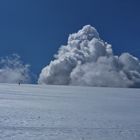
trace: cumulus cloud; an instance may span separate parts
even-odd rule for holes
[[[20,82],[24,83],[28,83],[30,82],[29,69],[30,66],[26,64],[27,65],[24,65],[20,58],[20,56],[16,54],[13,54],[13,55],[2,58],[0,58],[0,83],[16,83]]]
[[[69,36],[67,45],[61,46],[57,54],[53,57],[55,57],[53,61],[51,61],[49,65],[42,69],[42,71],[39,77],[38,82],[40,84],[47,84],[68,85],[72,85],[93,86],[116,87],[140,87],[140,63],[139,59],[135,57],[128,53],[123,53],[119,56],[114,55],[113,53],[112,46],[106,42],[103,41],[99,36],[99,34],[95,28],[89,25],[86,25],[80,30],[76,33],[72,34]]]

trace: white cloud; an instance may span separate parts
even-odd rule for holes
[[[2,58],[0,58],[0,83],[16,83],[20,82],[24,83],[28,83],[30,82],[29,69],[30,66],[26,64],[25,66],[21,60],[20,61],[20,56],[16,54],[13,54],[13,55]]]
[[[39,85],[40,84],[47,84],[70,85],[75,85],[92,86],[96,86],[119,87],[140,87],[140,62],[137,58],[133,56],[128,53],[124,53],[119,56],[115,56],[113,53],[112,46],[109,44],[105,42],[100,38],[98,33],[95,28],[89,25],[85,25],[81,30],[76,33],[72,34],[69,36],[67,45],[60,47],[60,48],[57,55],[55,55],[55,60],[51,61],[49,65],[42,69],[42,71],[38,80]]]

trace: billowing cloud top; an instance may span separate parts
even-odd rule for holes
[[[29,69],[30,66],[28,65],[24,65],[22,61],[20,60],[20,56],[16,54],[13,54],[13,55],[5,57],[6,58],[0,58],[0,83],[17,83],[19,82],[24,83],[28,83],[30,82]]]
[[[39,84],[48,84],[69,85],[73,85],[94,86],[117,87],[140,87],[140,61],[135,57],[128,53],[123,53],[119,56],[115,56],[113,53],[111,45],[107,43],[100,39],[99,35],[96,29],[90,25],[86,25],[81,30],[76,33],[70,35],[68,39],[68,42],[66,46],[61,46],[59,50],[57,55],[55,55],[55,60],[51,61],[49,65],[44,68],[43,68],[38,81]]]

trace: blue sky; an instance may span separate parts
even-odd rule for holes
[[[68,36],[71,33],[76,32],[80,29],[86,24],[90,24],[95,27],[98,31],[102,39],[112,44],[114,53],[119,54],[122,52],[129,52],[134,55],[140,58],[140,42],[139,38],[140,34],[140,1],[138,0],[68,0],[8,0],[0,1],[0,57],[9,55],[13,53],[16,53],[20,55],[25,63],[31,64],[32,71],[37,74],[39,74],[42,68],[46,65],[52,60],[53,56],[57,51],[62,44],[66,44]]]

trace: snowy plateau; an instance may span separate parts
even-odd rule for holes
[[[0,84],[0,140],[140,140],[140,89],[114,88],[105,88],[64,86],[52,86],[30,85],[4,84]]]

